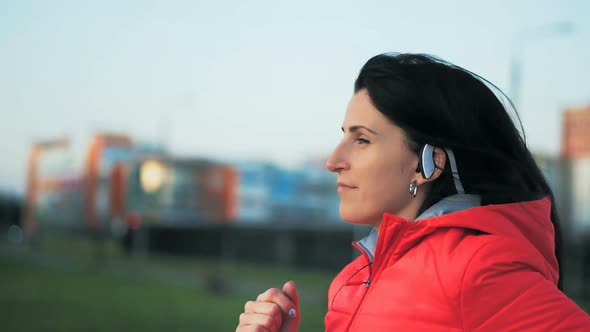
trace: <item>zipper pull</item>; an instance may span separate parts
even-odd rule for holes
[[[363,285],[364,283],[367,289],[368,287],[369,289],[370,285],[371,282],[369,278],[368,280],[363,282]]]

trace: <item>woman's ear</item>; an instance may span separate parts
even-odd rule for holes
[[[438,147],[434,147],[433,152],[433,159],[435,167],[434,172],[429,178],[425,179],[421,172],[417,172],[415,180],[417,181],[417,185],[419,186],[426,183],[431,182],[439,178],[442,173],[446,165],[447,159],[446,154],[444,150]]]

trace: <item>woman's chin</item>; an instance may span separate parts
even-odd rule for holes
[[[357,225],[364,225],[375,226],[380,223],[379,217],[373,217],[361,214],[356,211],[348,211],[341,207],[340,212],[340,216],[342,220],[350,224]]]

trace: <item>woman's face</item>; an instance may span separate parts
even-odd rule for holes
[[[333,152],[326,164],[327,169],[338,174],[338,193],[341,199],[339,212],[343,219],[354,224],[369,224],[379,228],[384,211],[410,220],[415,218],[419,207],[419,202],[410,196],[408,189],[411,182],[419,177],[420,173],[416,171],[418,164],[418,156],[409,149],[404,131],[390,121],[375,108],[366,90],[361,90],[353,95],[349,103],[342,128],[344,136]]]

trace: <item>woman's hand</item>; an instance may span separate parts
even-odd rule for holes
[[[235,332],[297,332],[300,321],[300,314],[299,299],[296,287],[293,281],[286,282],[282,289],[272,288],[261,294],[257,297],[256,301],[248,301],[245,305],[245,311],[239,316],[239,324]]]

